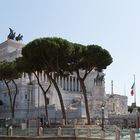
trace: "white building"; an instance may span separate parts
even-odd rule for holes
[[[44,102],[44,100],[42,92],[37,83],[37,81],[33,75],[32,76],[31,78],[33,85],[29,85],[29,79],[27,74],[24,74],[21,79],[17,80],[17,82],[19,90],[19,94],[18,94],[16,99],[15,114],[15,118],[19,118],[22,119],[27,117],[34,118],[41,117],[45,117]],[[64,102],[65,108],[66,108],[67,118],[84,118],[86,117],[84,101],[79,82],[77,79],[75,74],[73,74],[66,78],[62,78],[58,77],[57,82],[60,88]],[[106,101],[107,97],[105,93],[105,87],[103,77],[104,79],[104,74],[100,72],[92,71],[86,79],[85,81],[87,92],[89,104],[89,108],[91,116],[91,118],[101,118],[101,105]],[[0,44],[0,61],[6,60],[7,61],[11,61],[20,56],[21,56],[21,51],[24,46],[21,42],[9,39],[4,42]],[[61,110],[58,96],[56,91],[53,85],[52,85],[47,95],[49,99],[48,109],[49,113],[49,118],[55,119],[60,118],[61,118]],[[0,118],[4,118],[11,117],[10,109],[9,96],[8,96],[6,87],[3,82],[0,82],[0,99],[3,103],[0,108]],[[116,107],[114,111],[117,112],[118,110],[120,114],[126,113],[127,103],[127,99],[122,97],[118,95],[114,102],[115,103],[117,99],[118,104],[117,104],[119,109],[121,106],[121,111]],[[46,75],[42,74],[41,73],[40,76],[41,81],[45,88],[48,84]],[[110,112],[110,110],[108,106],[112,106],[113,102],[109,102],[105,107],[105,116],[107,119],[108,115],[108,108]],[[15,87],[11,86],[11,89],[13,89],[13,95],[14,93],[14,88]],[[122,104],[118,103],[122,101]]]

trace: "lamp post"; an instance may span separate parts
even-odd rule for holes
[[[32,92],[33,84],[31,80],[31,74],[28,74],[29,78],[29,82],[27,86],[28,86],[28,104],[27,117],[27,122],[28,134],[29,136],[29,130],[30,126],[28,125],[30,125],[30,121],[29,121],[31,116],[30,112],[32,105],[31,101],[32,103],[32,98],[31,100],[32,96]]]
[[[39,133],[40,123],[40,89],[38,84],[38,111],[37,124],[38,122],[37,127],[37,131],[39,137]]]
[[[104,130],[104,111],[105,105],[103,104],[101,105],[102,115],[102,125],[101,125],[103,132]]]
[[[29,87],[28,91],[29,89],[28,94],[29,94],[28,97],[28,110],[27,113],[28,111],[27,115],[29,120],[30,115],[30,111],[32,104],[32,98],[31,100],[32,96],[32,92],[33,84],[31,81],[29,84],[28,82],[28,89]]]

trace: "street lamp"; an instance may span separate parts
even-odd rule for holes
[[[102,115],[102,125],[101,126],[103,131],[104,129],[104,113],[105,105],[103,104],[101,105]]]

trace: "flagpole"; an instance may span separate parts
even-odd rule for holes
[[[136,107],[136,88],[135,77],[135,73],[134,75],[134,85],[135,83],[134,90],[134,101]]]

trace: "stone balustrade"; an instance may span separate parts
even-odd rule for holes
[[[100,138],[94,138],[92,134],[91,128],[90,127],[81,129],[79,128],[69,128],[69,131],[66,136],[66,133],[65,135],[63,131],[66,131],[67,128],[62,128],[60,127],[56,128],[57,132],[56,135],[53,136],[45,135],[44,134],[43,128],[41,127],[37,129],[38,131],[37,135],[38,135],[37,137],[35,136],[30,137],[30,135],[28,136],[20,136],[20,135],[16,137],[15,135],[14,137],[13,130],[12,126],[10,126],[7,130],[7,136],[0,136],[0,140],[9,140],[8,138],[10,137],[10,140],[23,140],[21,139],[27,140],[31,139],[30,140],[34,139],[36,140],[40,139],[38,140],[43,140],[45,137],[45,140],[52,140],[50,139],[55,140],[57,139],[58,140],[61,138],[61,140],[75,140],[76,137],[76,140],[103,140],[107,140],[106,133],[106,131],[105,130],[101,130],[97,131],[100,135]],[[119,128],[116,128],[115,133],[115,137],[114,135],[115,140],[120,140],[122,136],[122,131],[121,133]],[[135,129],[131,128],[130,131],[130,140],[135,140]],[[83,131],[84,130],[85,135],[81,137],[81,132],[79,131]],[[73,136],[71,132],[71,131],[74,131]],[[109,138],[107,139],[109,140]],[[49,131],[49,128],[48,129]]]

